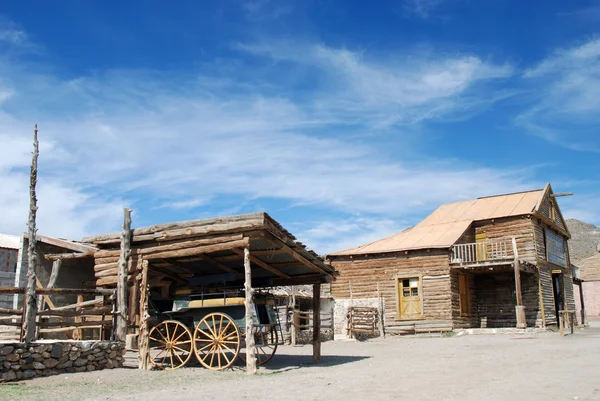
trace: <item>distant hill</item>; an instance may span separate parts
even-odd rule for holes
[[[572,262],[573,261],[589,256],[598,250],[596,249],[600,243],[600,227],[574,219],[567,219],[566,222],[572,237],[569,241],[569,249]]]

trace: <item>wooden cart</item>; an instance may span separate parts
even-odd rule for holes
[[[173,310],[160,313],[159,322],[149,331],[149,346],[150,362],[155,368],[171,370],[185,366],[193,360],[212,370],[223,370],[232,366],[238,358],[245,363],[246,337],[244,295],[226,293],[177,296],[173,303]],[[274,355],[283,338],[274,304],[273,298],[267,295],[254,295],[254,312],[253,333],[255,341],[257,365],[262,365],[268,362]]]

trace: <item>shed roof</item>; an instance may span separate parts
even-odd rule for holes
[[[20,237],[12,235],[4,234],[0,234],[0,248],[11,249],[19,250],[20,246]]]
[[[544,193],[545,189],[486,197],[443,205],[414,227],[392,236],[368,244],[331,254],[333,256],[368,254],[432,248],[449,248],[461,237],[471,224],[475,221],[530,214],[536,210]]]

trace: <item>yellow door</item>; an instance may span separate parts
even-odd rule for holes
[[[421,316],[421,299],[419,278],[412,278],[408,279],[401,279],[398,281],[400,298],[400,314],[401,318],[417,318]]]
[[[487,239],[486,234],[485,232],[481,232],[476,234],[475,238],[476,244],[476,253],[477,261],[479,262],[487,260],[487,247],[486,243]]]

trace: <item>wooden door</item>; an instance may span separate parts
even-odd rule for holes
[[[465,274],[458,274],[459,284],[459,298],[460,312],[460,316],[469,316],[471,312],[470,304],[469,281],[469,276]]]
[[[417,318],[421,316],[421,297],[420,278],[409,278],[407,279],[398,279],[400,304],[400,318]]]
[[[487,243],[486,245],[487,240],[486,233],[484,232],[480,232],[475,235],[476,247],[476,254],[477,260],[478,262],[485,261],[488,259],[487,254]]]

